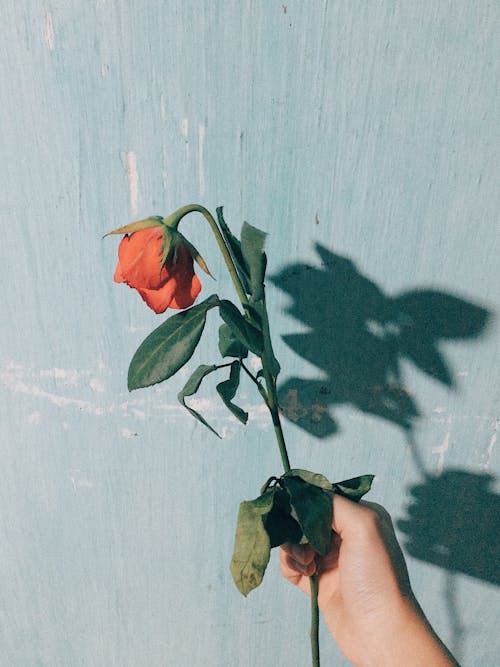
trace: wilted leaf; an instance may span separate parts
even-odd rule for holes
[[[251,294],[249,278],[249,270],[242,253],[240,241],[232,234],[223,217],[223,211],[222,207],[218,207],[216,210],[219,226],[225,241],[229,249],[244,289],[247,294]]]
[[[209,309],[217,305],[218,299],[217,295],[213,295],[199,304],[170,317],[144,340],[135,353],[130,364],[128,374],[128,389],[132,390],[153,385],[171,377],[190,359],[200,339],[205,325],[206,315]]]
[[[283,475],[286,477],[288,476],[297,477],[308,483],[321,488],[331,493],[333,492],[333,487],[331,482],[324,476],[318,473],[313,473],[313,472],[301,469],[293,469]]]
[[[287,542],[294,544],[300,543],[303,533],[298,523],[291,515],[290,495],[284,490],[279,488],[275,488],[274,499],[273,505],[271,511],[264,517],[264,526],[269,536],[271,548],[279,546]]]
[[[232,329],[228,324],[224,323],[219,327],[219,340],[218,345],[220,353],[222,357],[233,357],[242,359],[248,357],[248,350],[233,333]]]
[[[221,437],[197,411],[186,404],[185,399],[186,397],[194,395],[198,390],[203,379],[209,374],[217,370],[219,366],[213,365],[200,365],[192,374],[178,395],[178,399],[181,403],[189,412],[193,416],[217,436]]]
[[[263,519],[272,509],[274,492],[270,491],[251,501],[245,501],[240,504],[237,522],[234,550],[230,568],[233,579],[240,592],[245,596],[261,583],[270,557],[270,539],[264,527]]]
[[[332,515],[333,510],[332,503],[332,495],[317,486],[308,483],[299,477],[293,476],[282,476],[282,484],[289,493],[292,509],[306,539],[317,553],[325,555],[329,552],[330,546]]]
[[[333,483],[333,487],[335,492],[352,500],[359,501],[370,489],[375,475],[367,474],[337,483]]]
[[[221,300],[219,306],[220,315],[224,321],[231,329],[236,338],[249,350],[255,354],[260,356],[262,354],[263,342],[261,333],[245,319],[236,306],[231,302],[227,300]]]
[[[263,250],[265,242],[266,234],[260,230],[252,226],[245,222],[242,227],[241,236],[241,250],[246,263],[249,268],[250,276],[250,284],[252,297],[252,301],[259,301],[263,298],[266,263],[266,258]]]
[[[226,406],[239,421],[246,424],[248,420],[248,413],[243,410],[232,402],[238,388],[240,379],[240,365],[239,361],[234,361],[231,365],[230,375],[229,379],[217,384],[216,389]]]

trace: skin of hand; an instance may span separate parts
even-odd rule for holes
[[[309,545],[284,544],[280,550],[280,569],[283,577],[310,595],[309,575],[317,574],[319,582],[318,604],[331,633],[344,655],[357,667],[429,667],[446,667],[458,665],[430,627],[411,590],[406,564],[395,535],[390,516],[380,505],[363,501],[355,503],[340,496],[334,495],[331,548],[327,556],[319,557]]]

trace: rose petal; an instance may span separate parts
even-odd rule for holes
[[[156,290],[140,288],[135,288],[146,303],[157,314],[163,313],[168,307],[178,307],[176,306],[172,306],[172,303],[176,288],[176,282],[171,280],[161,288]]]
[[[169,277],[167,270],[161,267],[161,253],[162,233],[160,228],[155,227],[138,231],[129,236],[125,236],[120,243],[118,250],[119,260],[114,276],[122,279],[116,282],[125,282],[130,286],[135,288],[156,289],[164,285]]]
[[[170,307],[176,309],[183,309],[192,305],[196,299],[202,288],[201,284],[196,274],[193,274],[190,284],[185,283],[181,284],[178,283],[175,295],[170,304]]]

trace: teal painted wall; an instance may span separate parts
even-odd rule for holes
[[[268,231],[269,295],[277,352],[283,366],[282,395],[292,462],[338,479],[369,471],[377,475],[371,498],[391,510],[406,549],[414,588],[436,629],[467,666],[495,667],[498,657],[498,402],[498,101],[498,3],[483,0],[447,2],[271,1],[222,2],[105,0],[3,1],[0,47],[0,201],[3,295],[0,361],[2,458],[0,493],[0,663],[6,667],[308,665],[308,602],[278,576],[275,553],[263,586],[243,600],[228,574],[238,502],[255,496],[263,480],[281,469],[270,426],[250,386],[241,387],[241,403],[250,407],[251,420],[245,431],[207,394],[201,406],[226,437],[219,442],[183,413],[175,398],[183,377],[150,391],[126,392],[126,367],[138,344],[163,318],[148,312],[134,292],[112,283],[117,239],[100,240],[106,231],[143,216],[167,213],[188,201],[225,206],[226,219],[238,228],[244,219]],[[193,216],[183,227],[209,261],[221,295],[232,290],[207,229]],[[347,665],[322,631],[324,664]],[[191,364],[210,360],[217,343],[209,336]]]

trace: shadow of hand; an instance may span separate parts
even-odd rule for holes
[[[456,469],[445,470],[439,477],[428,477],[423,483],[412,487],[410,502],[406,510],[408,517],[395,523],[406,537],[405,550],[414,557],[442,567],[452,572],[460,572],[496,584],[500,584],[500,544],[498,537],[500,530],[500,496],[489,490],[494,478],[487,474],[476,474]]]

